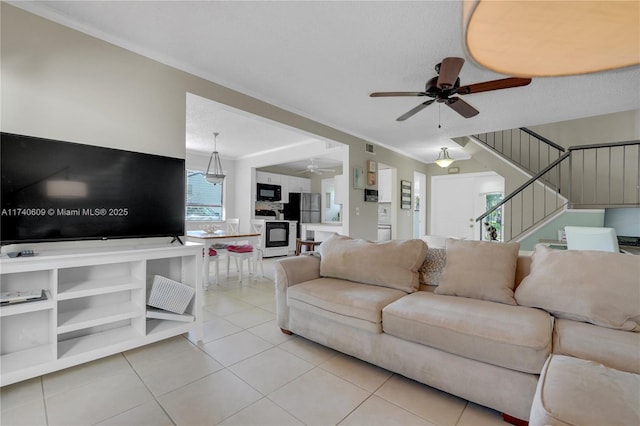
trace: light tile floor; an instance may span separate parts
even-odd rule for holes
[[[499,413],[413,381],[296,336],[286,336],[276,327],[273,275],[274,259],[264,259],[265,277],[246,277],[244,282],[226,281],[204,292],[204,340],[197,344],[193,335],[181,336],[2,388],[0,392],[0,425],[189,425],[399,425],[504,425]]]

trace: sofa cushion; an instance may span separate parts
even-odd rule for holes
[[[610,367],[620,370],[640,374],[640,333],[602,327],[586,323],[563,319],[556,319],[554,324],[553,349],[554,354],[566,355],[598,362]]]
[[[382,309],[390,303],[406,295],[404,291],[383,287],[370,285],[332,278],[321,278],[288,287],[287,300],[289,306],[297,309],[310,311],[331,319],[378,333],[382,331]]]
[[[448,239],[446,245],[446,262],[440,278],[439,286],[435,290],[435,294],[459,296],[516,305],[513,293],[519,247],[519,243],[497,243],[478,241]]]
[[[640,256],[604,252],[600,251],[555,250],[542,245],[537,245],[532,258],[531,271],[518,287],[515,294],[516,299],[520,305],[542,308],[560,318],[571,319],[611,328],[634,331],[640,331]]]
[[[552,316],[541,310],[453,296],[440,295],[421,291],[406,296],[392,303],[383,309],[383,331],[388,334],[472,359],[528,373],[538,374],[551,350],[552,332]]]
[[[442,249],[446,248],[446,241],[449,239],[460,239],[453,236],[429,235],[424,235],[420,237],[426,244],[430,248],[438,248]]]
[[[434,248],[428,247],[426,255],[424,260],[418,271],[421,288],[421,290],[423,285],[430,286],[435,286],[439,285],[439,282],[442,271],[446,262],[446,250],[443,248]]]
[[[323,277],[339,278],[356,282],[381,286],[402,290],[408,293],[417,290],[419,286],[418,269],[424,260],[427,249],[426,245],[422,240],[416,239],[402,241],[398,240],[375,243],[368,241],[335,234],[321,244],[318,250],[321,256],[320,273]]]
[[[557,425],[640,425],[640,375],[618,371],[590,361],[559,355],[552,355],[544,366],[537,387],[532,406],[529,421],[530,426]]]

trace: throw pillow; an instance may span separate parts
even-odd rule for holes
[[[346,236],[335,234],[321,244],[318,249],[321,256],[320,269],[321,276],[341,279],[398,289],[410,293],[417,290],[419,285],[418,269],[426,256],[427,246],[423,241],[418,239],[408,240],[395,240],[376,243],[360,239],[353,239]]]
[[[434,292],[438,294],[459,296],[513,305],[517,304],[513,296],[514,292],[516,268],[519,249],[519,243],[504,243],[449,239],[446,243],[446,263],[442,272],[439,285]]]
[[[543,245],[537,245],[533,254],[530,274],[524,278],[515,293],[516,300],[521,305],[544,309],[557,317],[590,323],[605,327],[640,332],[640,256],[604,252],[600,251],[555,250]]]
[[[439,284],[441,273],[444,267],[446,260],[446,250],[443,248],[434,248],[428,247],[427,253],[424,261],[418,270],[421,285],[427,285],[436,286]]]

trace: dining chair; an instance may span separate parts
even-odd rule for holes
[[[252,232],[260,235],[257,239],[257,247],[254,247],[254,254],[255,252],[253,269],[254,276],[257,272],[257,266],[259,263],[261,274],[261,276],[264,276],[263,261],[263,243],[264,233],[266,226],[266,220],[262,219],[252,219],[251,222]]]
[[[240,218],[228,218],[225,220],[226,230],[226,234],[238,234],[239,232]],[[229,275],[230,252],[225,248],[223,254],[227,261],[227,279]],[[241,274],[240,266],[236,257],[235,262],[237,271]],[[227,240],[227,245],[232,245],[237,243],[237,241]]]
[[[231,234],[235,234],[239,233],[239,229],[240,219],[238,218],[230,218],[226,220],[226,222],[227,230],[226,228],[227,233]]]
[[[227,268],[227,277],[229,273],[229,266],[231,258],[235,259],[239,274],[239,280],[242,281],[244,260],[246,260],[248,265],[248,271],[255,276],[257,273],[257,266],[260,265],[261,276],[264,276],[263,262],[262,239],[265,226],[265,219],[255,219],[251,221],[251,232],[254,233],[260,234],[255,245],[251,245],[251,251],[235,252],[237,251],[228,251]]]
[[[206,247],[209,253],[205,253],[205,261],[215,261],[215,284],[218,285],[219,283],[219,264],[220,258],[225,256],[226,252],[224,248],[219,245],[211,245],[210,247]],[[213,224],[202,227],[201,229],[205,230],[206,232],[213,233],[220,230],[226,229],[227,227],[226,221],[220,221]],[[205,289],[208,288],[209,277],[205,277]]]

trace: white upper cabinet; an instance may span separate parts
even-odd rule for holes
[[[267,172],[256,171],[256,179],[257,183],[271,184],[280,185],[282,184],[282,179],[283,175],[276,174]]]
[[[288,180],[289,184],[288,191],[291,192],[311,192],[311,179],[307,178],[300,177],[288,176]]]
[[[259,171],[256,171],[256,182],[259,183],[274,185],[279,185],[281,188],[281,201],[286,203],[288,200],[290,192],[311,192],[311,179],[302,177],[291,176]]]
[[[392,178],[391,169],[384,169],[378,171],[378,188],[379,202],[392,202]]]

